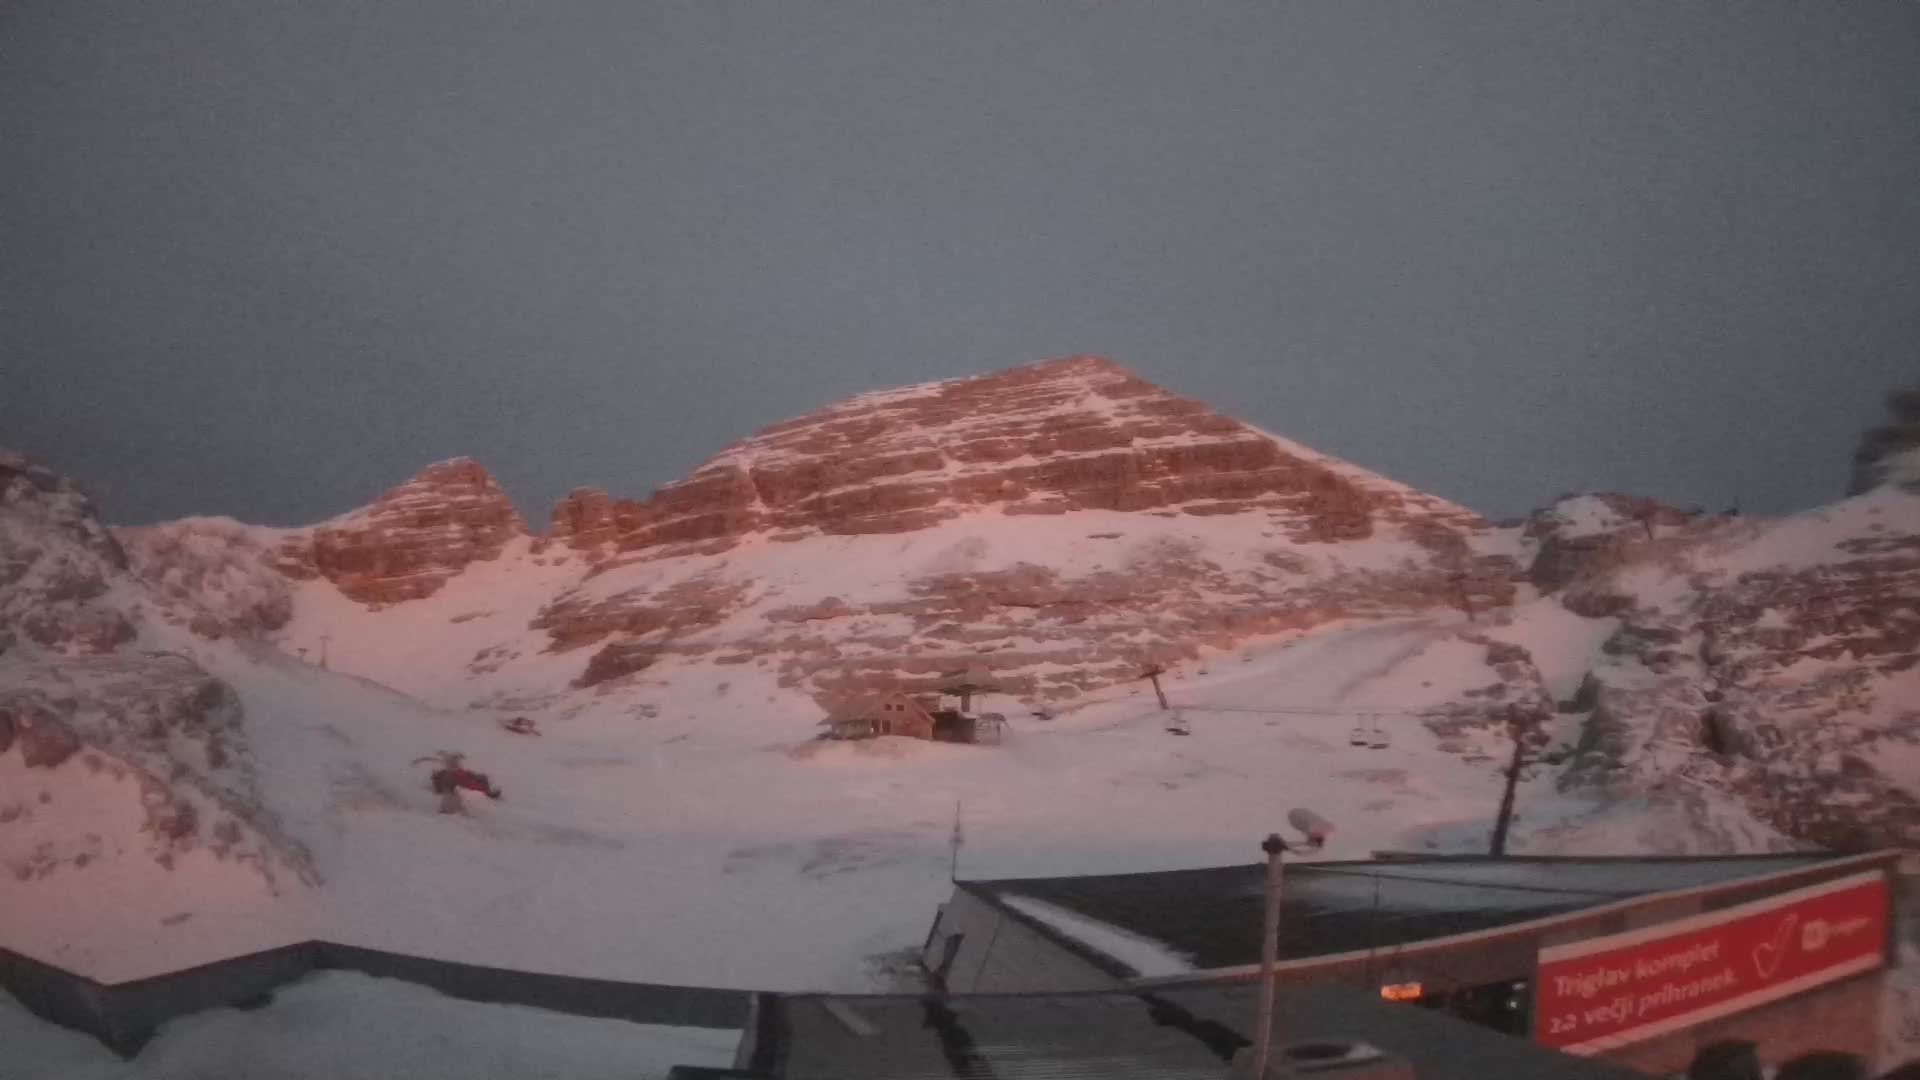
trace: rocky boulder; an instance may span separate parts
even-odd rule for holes
[[[80,749],[79,738],[57,713],[49,709],[30,704],[15,706],[0,706],[0,729],[5,729],[13,735],[9,741],[17,744],[24,763],[30,768],[51,768],[59,766]]]

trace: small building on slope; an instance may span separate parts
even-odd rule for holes
[[[834,710],[821,723],[825,737],[835,739],[860,739],[884,736],[901,736],[930,740],[936,735],[933,704],[903,692],[894,691],[854,700]]]
[[[885,736],[901,736],[933,741],[974,744],[996,744],[1002,741],[1007,727],[1005,717],[998,713],[974,713],[959,709],[942,708],[936,699],[894,691],[852,701],[837,708],[821,721],[824,738],[844,740],[864,739]]]

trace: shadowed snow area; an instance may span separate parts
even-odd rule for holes
[[[312,975],[275,993],[271,1002],[253,1010],[218,1010],[175,1019],[132,1062],[123,1062],[91,1038],[40,1021],[0,992],[0,1075],[67,1080],[203,1080],[210,1077],[247,1077],[253,1080],[332,1080],[339,1077],[455,1077],[471,1080],[546,1078],[573,1080],[659,1080],[676,1064],[723,1066],[730,1064],[741,1032],[632,1024],[624,1021],[582,1018],[533,1008],[477,1003],[450,998],[414,985],[352,973],[331,972]]]

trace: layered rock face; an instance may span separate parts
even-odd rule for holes
[[[1050,700],[1136,676],[1143,665],[1197,655],[1201,648],[1347,617],[1454,608],[1488,611],[1511,603],[1518,568],[1510,557],[1476,548],[1488,527],[1467,511],[1261,432],[1155,387],[1102,358],[1074,357],[981,376],[856,396],[748,438],[643,503],[577,490],[558,505],[547,541],[586,554],[592,565],[585,582],[558,595],[532,620],[559,652],[594,646],[577,683],[595,686],[678,657],[714,656],[720,663],[775,662],[783,683],[832,699],[860,689],[927,684],[955,665],[987,670],[1009,692]],[[816,561],[821,581],[785,568],[790,560]],[[835,564],[875,561],[851,576]]]
[[[1100,357],[1072,357],[994,373],[857,396],[763,431],[724,450],[685,481],[665,487],[645,502],[610,499],[601,491],[577,491],[556,507],[552,536],[585,551],[604,544],[625,551],[723,550],[747,534],[765,532],[782,541],[818,534],[880,534],[919,530],[987,506],[1009,515],[1049,515],[1091,509],[1210,515],[1257,510],[1284,511],[1294,539],[1317,542],[1364,538],[1379,524],[1439,518],[1458,528],[1479,524],[1466,512],[1298,448],[1159,388]]]
[[[343,594],[367,604],[388,604],[430,596],[471,563],[496,558],[508,542],[526,534],[525,526],[508,497],[476,461],[462,458],[431,465],[361,510],[289,536],[279,556],[280,568],[291,576],[321,576],[332,582]]]
[[[933,675],[953,663],[982,663],[1016,691],[1053,699],[1134,675],[1140,666],[1257,635],[1349,617],[1455,608],[1484,612],[1510,604],[1518,571],[1510,556],[1482,548],[1489,527],[1471,512],[1265,433],[1153,386],[1103,358],[1073,357],[983,375],[855,396],[747,438],[643,502],[582,488],[558,503],[550,531],[502,572],[543,578],[519,624],[545,637],[549,652],[583,652],[573,686],[602,686],[675,657],[774,662],[786,684],[823,693]],[[496,559],[524,530],[505,494],[477,464],[464,459],[433,466],[367,507],[308,529],[274,532],[202,519],[124,533],[166,617],[205,636],[275,634],[286,620],[285,579],[322,579],[374,609],[438,594],[477,561]],[[479,640],[464,675],[504,685],[526,651],[517,640]],[[495,606],[492,597],[473,596],[475,611]],[[837,571],[860,563],[856,583]]]

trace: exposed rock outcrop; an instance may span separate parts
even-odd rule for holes
[[[1142,663],[1196,655],[1200,648],[1340,618],[1444,608],[1490,611],[1510,604],[1518,571],[1512,558],[1476,547],[1486,523],[1465,510],[1259,431],[1160,389],[1102,358],[1072,357],[985,375],[856,396],[751,436],[646,501],[614,500],[596,489],[575,490],[556,506],[545,542],[585,553],[590,565],[581,585],[557,595],[533,621],[556,651],[595,646],[575,684],[588,687],[654,668],[668,658],[715,654],[727,664],[763,659],[777,666],[782,683],[830,696],[883,685],[917,685],[960,663],[978,663],[1012,692],[1054,699],[1135,676]],[[881,572],[858,596],[813,590],[805,573],[772,589],[757,575],[762,555],[789,547],[816,555],[823,572],[839,559],[889,558],[927,546],[937,555]],[[1084,512],[1108,513],[1095,524],[1057,528],[1051,522]],[[492,653],[475,657],[475,669],[496,670]]]
[[[274,566],[285,543],[277,531],[248,526],[228,518],[192,518],[156,526],[116,529],[114,533],[128,553],[130,569],[146,586],[159,616],[204,638],[263,637],[285,625],[294,613],[289,579]]]
[[[922,529],[984,507],[1015,516],[1097,509],[1213,515],[1253,511],[1280,511],[1294,539],[1326,542],[1367,537],[1378,524],[1435,520],[1457,529],[1483,524],[1467,512],[1297,447],[1158,388],[1105,359],[1083,356],[850,398],[798,419],[775,425],[721,452],[686,480],[667,486],[646,501],[612,500],[597,491],[574,492],[555,509],[552,538],[583,549],[610,542],[623,551],[719,550],[756,531],[784,541],[807,535],[894,533]]]
[[[526,534],[525,526],[508,497],[481,465],[471,459],[461,458],[434,464],[364,508],[289,537],[278,557],[283,569],[298,577],[310,573],[328,578],[343,594],[367,604],[389,604],[430,596],[471,563],[496,558],[509,541]]]
[[[1528,517],[1522,534],[1538,546],[1527,577],[1542,592],[1554,592],[1580,579],[1596,577],[1642,555],[1653,545],[1695,522],[1700,515],[1663,504],[1651,499],[1609,492],[1565,497]]]
[[[98,521],[91,501],[69,480],[18,455],[0,452],[0,653],[21,639],[50,651],[74,653],[107,653],[133,639],[136,631],[129,613],[134,598],[118,588],[128,559],[118,542]]]
[[[581,550],[590,550],[613,543],[621,530],[616,520],[615,502],[607,492],[592,488],[576,488],[554,506],[550,527],[543,541],[562,544]]]
[[[230,688],[183,656],[127,650],[116,656],[37,659],[28,670],[23,660],[0,662],[0,731],[11,732],[11,746],[32,769],[106,771],[132,784],[144,811],[147,854],[166,866],[182,852],[203,848],[254,868],[270,886],[286,874],[305,881],[317,880],[310,854],[284,827],[266,801],[255,767],[240,703]],[[58,860],[10,867],[15,875],[49,873]]]

